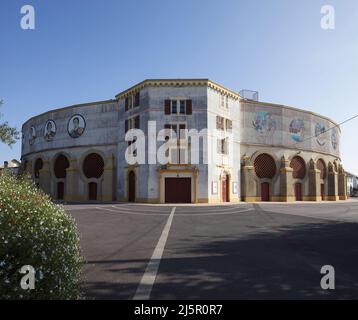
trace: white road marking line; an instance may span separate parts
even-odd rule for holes
[[[138,287],[133,300],[149,300],[152,289],[156,278],[160,263],[164,250],[171,226],[176,208],[175,206],[171,212],[171,213],[163,230],[159,240],[151,258],[148,264],[144,274]]]

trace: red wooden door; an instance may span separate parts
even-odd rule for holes
[[[265,202],[269,202],[270,200],[270,184],[266,182],[261,184],[261,201]]]
[[[58,182],[57,185],[57,199],[60,200],[64,200],[64,183],[62,182]]]
[[[165,202],[168,203],[191,203],[191,178],[165,178]]]
[[[90,182],[88,186],[89,190],[89,200],[93,201],[97,200],[97,183],[93,182]]]
[[[222,202],[226,202],[228,201],[227,196],[227,180],[225,179],[226,180],[222,180],[222,189],[221,187],[222,193]]]
[[[129,174],[128,179],[128,201],[131,202],[135,202],[135,174],[132,170]]]
[[[296,183],[295,186],[295,195],[296,201],[303,201],[302,185],[301,183]]]

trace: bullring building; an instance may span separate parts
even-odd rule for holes
[[[269,201],[334,201],[347,199],[346,174],[341,164],[340,149],[340,128],[334,121],[312,112],[277,104],[260,102],[254,97],[248,98],[237,92],[228,89],[208,79],[163,79],[159,80],[146,80],[118,94],[115,99],[71,106],[49,111],[28,120],[22,127],[22,158],[23,170],[32,176],[33,181],[54,199],[72,202],[103,201],[123,201],[147,203],[209,203]],[[151,154],[149,138],[155,139],[154,145],[158,150],[169,139],[156,139],[162,129],[177,133],[172,140],[177,141],[176,145],[165,151],[169,160],[165,163],[128,163],[125,155],[134,141],[127,141],[126,133],[133,128],[142,130],[147,140],[142,146],[145,151],[145,157],[149,158]],[[195,129],[205,134],[200,143],[199,161],[195,163],[190,161],[191,154],[190,141],[185,143],[181,133],[185,129]],[[203,161],[208,152],[214,155],[215,161]],[[155,123],[155,132],[148,135],[150,123]],[[134,153],[141,151],[132,147]]]

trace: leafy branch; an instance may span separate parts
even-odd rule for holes
[[[0,140],[1,142],[6,144],[11,147],[12,145],[16,143],[16,141],[20,138],[20,134],[17,130],[16,128],[9,126],[8,122],[2,122],[4,123],[0,123]],[[3,101],[4,100],[0,99],[0,107],[3,105]],[[3,116],[0,112],[0,120]]]

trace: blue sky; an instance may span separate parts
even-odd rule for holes
[[[2,111],[5,120],[19,128],[30,117],[48,110],[73,104],[113,98],[116,93],[146,78],[209,78],[237,91],[243,88],[259,90],[260,100],[291,105],[323,114],[340,122],[358,113],[357,101],[358,59],[358,0],[305,0],[301,1],[275,0],[268,1],[256,0],[154,0],[148,1],[130,0],[50,0],[1,0],[0,5],[0,97],[6,101]],[[342,156],[346,169],[358,174],[357,119],[342,127]],[[20,7],[27,4],[34,5],[36,12],[36,31],[25,31],[20,28]],[[327,31],[320,28],[321,7],[326,4],[334,5],[336,13],[336,29]],[[12,149],[0,144],[0,161],[20,157],[20,141]]]

